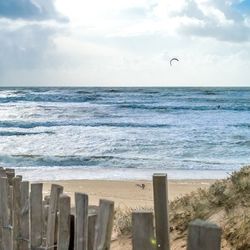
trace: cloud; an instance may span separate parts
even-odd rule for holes
[[[60,21],[66,21],[67,19],[58,13],[54,5],[54,4],[53,0],[3,0],[1,1],[0,2],[0,17],[4,18],[15,19],[37,20],[41,20],[54,19]]]
[[[250,39],[249,35],[250,15],[248,11],[242,11],[237,7],[243,1],[233,0],[137,0],[109,0],[105,1],[95,0],[91,1],[83,0],[57,0],[55,6],[53,0],[8,0],[6,4],[0,3],[0,84],[41,85],[62,85],[77,84],[81,85],[140,84],[150,85],[154,84],[163,85],[171,84],[214,85],[218,83],[226,85],[237,82],[249,84],[250,78],[248,73],[250,65]],[[169,61],[170,57],[178,57],[181,61],[174,67],[169,68]],[[66,23],[60,22],[58,11],[69,17],[70,22]],[[7,8],[10,3],[17,8]]]
[[[5,24],[4,27],[1,27],[0,40],[1,47],[0,48],[0,55],[1,59],[0,64],[0,70],[6,69],[5,70],[16,68],[29,68],[31,69],[35,67],[39,64],[40,65],[46,55],[46,51],[49,47],[53,47],[52,37],[55,33],[55,29],[50,28],[41,26],[42,25],[34,24],[25,25],[15,29],[10,29],[8,25]]]
[[[231,42],[243,42],[250,41],[250,27],[247,20],[250,17],[239,11],[233,6],[237,6],[239,1],[210,0],[203,1],[199,0],[187,0],[180,10],[171,13],[171,18],[179,18],[180,22],[176,31],[180,34],[203,37],[208,37],[213,38],[217,40]]]
[[[11,82],[15,83],[21,81],[24,71],[26,76],[37,74],[37,79],[42,71],[49,68],[57,68],[60,63],[60,59],[56,53],[56,46],[54,42],[55,37],[59,34],[64,34],[64,31],[68,24],[67,18],[58,12],[54,4],[54,0],[7,0],[3,1],[0,1],[0,79],[0,85],[6,83]]]

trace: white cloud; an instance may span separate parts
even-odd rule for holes
[[[16,21],[4,20],[7,25],[7,30],[0,24],[0,41],[4,44],[0,53],[4,53],[8,66],[0,65],[4,73],[0,77],[0,81],[8,83],[15,83],[15,79],[22,84],[47,84],[118,85],[186,85],[213,85],[250,84],[250,78],[248,71],[250,64],[250,17],[234,8],[238,1],[206,0],[110,0],[103,1],[95,0],[91,1],[81,0],[56,0],[56,9],[71,20],[66,24],[49,21]],[[170,57],[178,57],[181,61],[172,67],[168,66]]]

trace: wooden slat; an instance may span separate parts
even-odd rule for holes
[[[11,227],[9,223],[10,219],[9,220],[8,201],[8,179],[5,177],[1,177],[0,180],[0,227],[2,228],[0,234],[0,248],[3,250],[11,250],[12,248],[12,244]]]
[[[20,238],[21,236],[20,243],[20,250],[28,250],[29,248],[29,183],[28,181],[25,181],[21,182],[21,200],[20,219],[20,227],[21,233]]]
[[[43,215],[42,198],[42,194],[43,184],[41,183],[33,183],[35,184],[31,184],[30,204],[30,214],[31,234],[30,232],[31,238],[31,250],[36,250],[41,246],[42,242],[42,227]]]
[[[99,212],[97,217],[96,226],[95,237],[94,246],[94,250],[109,250],[110,248],[111,237],[113,225],[114,211],[114,203],[113,201],[105,200],[101,199],[99,205]]]
[[[165,174],[154,174],[153,177],[154,208],[155,214],[156,236],[156,245],[158,250],[170,250],[169,226],[168,204],[168,184],[167,175]]]
[[[13,250],[20,250],[20,243],[21,233],[20,220],[21,202],[21,177],[19,176],[17,176],[13,178]]]
[[[156,245],[155,244],[154,232],[153,225],[153,213],[151,212],[140,211],[136,212],[132,212],[132,242],[133,250],[154,250]]]
[[[9,219],[10,220],[9,224],[12,225],[13,223],[13,186],[8,185],[8,200],[9,214],[10,214]]]
[[[44,205],[44,200],[43,203],[43,218],[42,233],[42,239],[43,237],[42,245],[45,246],[46,244],[46,237],[47,231],[48,217],[49,209],[49,205]]]
[[[60,195],[63,191],[63,187],[59,185],[54,184],[53,183],[51,187],[50,200],[49,208],[48,221],[47,228],[46,247],[48,248],[52,248],[56,244],[57,240],[57,231],[56,227],[57,223],[57,217],[58,207],[59,197]]]
[[[220,250],[221,244],[221,229],[216,224],[208,223],[208,222],[197,219],[190,223],[188,227],[188,243],[187,250]]]
[[[88,250],[93,250],[94,248],[95,232],[95,228],[96,224],[97,214],[90,214],[88,217]]]
[[[6,171],[15,173],[15,169],[13,168],[5,168]]]
[[[75,236],[75,250],[87,250],[88,244],[88,235],[87,237],[88,231],[88,195],[81,193],[75,193],[75,199],[76,213]]]
[[[69,249],[70,235],[70,213],[71,209],[70,202],[70,197],[64,194],[61,194],[59,198],[59,209],[58,228],[58,239],[57,250],[67,250]]]
[[[13,219],[12,214],[13,216],[13,179],[15,176],[15,170],[13,169],[8,168],[6,169],[6,173],[8,180],[9,185],[8,192],[8,203],[10,214],[10,225],[12,225]]]

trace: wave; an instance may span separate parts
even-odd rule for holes
[[[108,155],[96,155],[92,156],[74,155],[41,155],[19,154],[16,155],[0,155],[0,161],[1,165],[6,166],[13,166],[24,169],[39,168],[49,168],[53,167],[58,168],[66,168],[64,169],[77,168],[88,169],[93,167],[103,169],[109,168],[116,169],[122,168],[127,169],[161,169],[165,171],[172,170],[223,170],[228,169],[234,167],[227,162],[227,168],[225,168],[224,164],[219,162],[207,162],[206,160],[202,161],[194,161],[190,160],[185,161],[189,164],[179,167],[170,164],[167,168],[165,165],[157,164],[157,159],[151,158],[122,157],[118,156]],[[150,162],[152,164],[147,164]]]
[[[53,127],[70,126],[91,127],[123,127],[144,128],[169,128],[173,126],[169,124],[151,124],[143,123],[121,122],[117,123],[113,122],[91,122],[93,123],[86,122],[82,122],[64,121],[61,122],[59,121],[36,122],[30,122],[4,121],[0,121],[0,127],[5,128],[24,128],[26,129],[40,127]]]
[[[0,131],[0,135],[1,137],[16,136],[22,136],[33,135],[48,134],[54,134],[56,133],[51,131],[37,132],[26,132],[10,131]]]
[[[223,106],[218,104],[214,105],[194,106],[187,105],[179,106],[157,106],[141,104],[119,104],[118,107],[122,109],[133,109],[146,110],[150,110],[163,112],[189,111],[187,110],[194,111],[212,111],[216,110],[233,111],[250,111],[250,105],[248,106]]]
[[[29,95],[13,96],[1,97],[0,99],[0,103],[7,103],[11,102],[14,103],[23,101],[28,102],[64,102],[81,103],[93,101],[95,101],[99,98],[97,97],[99,96],[91,94],[87,95],[63,95],[57,94],[45,95],[27,94]]]
[[[238,124],[228,125],[230,126],[238,128],[250,128],[250,123],[242,123]]]
[[[80,166],[84,167],[98,166],[105,167],[111,165],[108,163],[112,161],[115,162],[119,162],[121,164],[129,159],[125,158],[116,156],[107,155],[93,156],[70,155],[42,155],[20,154],[16,155],[0,155],[0,161],[2,165],[9,165],[23,167],[34,167],[39,166],[48,167],[52,167],[56,166],[61,167]]]

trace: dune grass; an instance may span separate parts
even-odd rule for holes
[[[221,226],[223,233],[223,239],[232,249],[241,250],[250,250],[250,166],[246,166],[239,171],[233,173],[226,179],[217,181],[207,189],[199,189],[196,191],[178,198],[169,203],[170,215],[171,234],[175,235],[174,239],[186,238],[188,223],[197,218],[211,221]],[[131,234],[131,214],[133,210],[129,208],[125,209],[117,209],[115,215],[115,230],[120,234]],[[151,208],[137,208],[139,209],[154,210]]]

